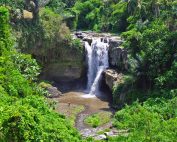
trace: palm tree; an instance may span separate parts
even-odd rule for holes
[[[156,17],[158,17],[160,14],[160,1],[158,0],[152,0],[151,3],[152,10]]]
[[[127,3],[128,1],[127,7],[128,13],[132,15],[133,15],[138,6],[140,7],[139,1],[141,0],[128,0]]]
[[[135,17],[135,15],[141,19],[145,19],[143,18],[147,16],[146,15],[147,11],[146,13],[147,2],[144,0],[127,0],[127,4],[128,2],[127,6],[127,10],[130,15],[134,15]]]

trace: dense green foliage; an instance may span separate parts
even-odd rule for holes
[[[131,66],[131,75],[134,78],[124,82],[124,83],[119,86],[114,88],[114,96],[120,96],[121,91],[128,90],[127,94],[128,98],[133,97],[133,100],[137,100],[135,99],[138,98],[142,101],[150,97],[163,97],[170,98],[171,96],[168,92],[172,92],[177,88],[176,84],[177,84],[176,68],[177,60],[176,56],[177,52],[177,42],[175,37],[177,36],[176,19],[176,13],[177,7],[175,1],[166,2],[164,1],[149,1],[144,0],[140,1],[129,1],[127,4],[127,9],[128,13],[127,18],[128,23],[127,30],[121,34],[125,41],[123,46],[128,50],[130,55],[129,59]],[[146,93],[148,89],[151,93]],[[168,93],[160,93],[166,91]],[[155,90],[151,92],[150,90]],[[153,94],[152,92],[157,92]],[[140,94],[144,93],[144,95]]]
[[[135,141],[139,142],[144,141],[153,141],[158,142],[156,141],[165,142],[171,142],[176,141],[177,133],[176,134],[177,128],[176,126],[177,122],[177,99],[176,97],[170,100],[160,99],[150,99],[144,103],[142,105],[137,102],[130,106],[126,106],[125,108],[120,111],[116,113],[115,118],[114,125],[119,129],[123,129],[127,130],[128,128],[128,136],[120,136],[109,141],[120,141],[124,142]]]
[[[109,0],[105,1],[101,0],[77,0],[74,5],[74,6],[69,9],[68,12],[70,12],[75,18],[76,19],[72,22],[75,22],[74,26],[70,28],[79,29],[86,29],[98,31],[108,31],[115,32],[124,31],[126,27],[126,17],[127,13],[126,11],[127,3],[121,1]]]
[[[44,91],[40,88],[33,82],[36,78],[38,74],[39,68],[35,60],[28,55],[26,55],[19,53],[13,48],[13,44],[10,32],[10,28],[8,24],[9,18],[8,10],[4,7],[0,7],[0,70],[0,141],[80,141],[80,137],[75,129],[72,128],[69,121],[65,119],[65,117],[54,112],[50,107],[46,100],[42,96],[43,92]]]
[[[127,3],[127,19],[128,25],[125,32],[121,33],[125,41],[123,45],[129,52],[130,55],[129,60],[131,64],[130,74],[134,77],[125,78],[125,81],[121,84],[114,87],[114,103],[123,105],[125,102],[130,104],[138,99],[141,102],[137,102],[132,105],[126,107],[116,113],[114,124],[119,129],[128,129],[128,136],[120,136],[114,139],[110,139],[110,141],[165,141],[176,141],[176,133],[177,118],[176,120],[177,103],[176,99],[177,95],[177,79],[176,68],[177,60],[176,56],[177,52],[177,42],[176,38],[177,34],[176,22],[177,18],[176,12],[177,8],[175,0],[169,1],[145,1],[147,0],[135,1],[132,0]],[[126,94],[125,100],[122,101],[119,99],[121,94]]]
[[[23,19],[13,19],[12,17],[18,17],[19,12],[17,9],[23,10],[25,4],[20,0],[15,1],[7,0],[1,0],[0,5],[5,5],[11,11],[11,23],[13,26],[13,32],[16,37],[15,47],[24,52],[30,53],[43,63],[54,60],[63,55],[63,50],[70,49],[80,51],[80,42],[77,40],[73,41],[69,35],[69,30],[65,23],[72,29],[79,29],[112,32],[118,33],[122,31],[121,35],[124,40],[123,47],[128,50],[129,56],[130,70],[122,83],[114,87],[113,96],[114,106],[123,107],[125,103],[130,104],[115,114],[114,125],[119,129],[123,129],[128,130],[128,135],[121,135],[115,138],[111,138],[107,141],[133,141],[140,142],[144,141],[151,142],[167,142],[176,141],[177,123],[177,60],[177,0],[171,0],[96,0],[52,0],[47,4],[45,8],[41,8],[35,18],[31,20]],[[9,15],[5,8],[1,6],[0,11],[0,113],[0,141],[51,141],[79,141],[80,138],[76,131],[68,124],[64,117],[53,112],[49,107],[45,99],[40,96],[45,92],[34,83],[39,73],[39,67],[34,59],[29,55],[20,54],[12,48],[14,44],[9,30],[8,19]],[[89,122],[94,125],[98,125],[99,118],[96,116],[91,116]],[[120,100],[120,96],[124,98],[120,95],[124,95],[125,100]],[[134,102],[138,99],[140,101]]]
[[[79,52],[83,52],[80,48],[81,46],[79,42],[72,39],[70,35],[70,31],[68,27],[66,25],[64,19],[71,16],[63,9],[67,6],[64,2],[56,0],[52,0],[44,7],[39,10],[33,7],[37,2],[39,6],[43,5],[43,1],[24,1],[20,0],[12,1],[2,1],[4,0],[0,1],[0,5],[3,5],[10,10],[10,19],[13,30],[13,34],[16,41],[15,45],[19,50],[23,52],[32,54],[41,64],[43,64],[60,59],[63,53],[62,52],[62,47],[64,51],[65,50],[74,50]],[[32,13],[32,19],[26,18],[24,13],[24,9]],[[71,2],[67,1],[65,2],[69,3]]]
[[[62,48],[69,49],[67,50],[74,49],[80,51],[79,46],[77,46],[77,41],[72,40],[71,38],[69,29],[63,21],[61,16],[55,13],[49,8],[41,8],[39,12],[38,19],[34,21],[29,21],[21,20],[15,24],[14,29],[14,34],[17,34],[16,39],[18,42],[17,48],[18,48],[24,52],[30,53],[33,55],[42,63],[51,62],[49,61],[55,60],[61,57],[62,53]]]
[[[22,9],[24,6],[24,1],[22,0],[18,0],[14,1],[10,0],[0,0],[0,5],[9,6],[14,10],[14,9],[18,8]]]
[[[45,141],[79,141],[78,133],[71,127],[70,123],[67,122],[64,116],[58,114],[51,110],[43,98],[38,96],[28,96],[23,99],[11,98],[3,95],[3,97],[1,94],[1,100],[5,100],[4,101],[0,103],[1,105],[0,121],[1,129],[1,133],[0,140],[3,141],[36,141],[40,140]],[[15,99],[16,101],[13,100]]]

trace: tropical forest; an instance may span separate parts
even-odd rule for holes
[[[177,0],[0,0],[0,142],[177,142]]]

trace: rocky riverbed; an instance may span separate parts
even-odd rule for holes
[[[101,98],[95,97],[89,98],[85,98],[84,95],[86,95],[82,92],[78,92],[74,91],[73,92],[69,92],[64,94],[58,98],[53,98],[52,101],[53,99],[56,103],[56,111],[63,114],[68,118],[69,118],[73,125],[78,129],[82,136],[83,137],[92,137],[96,140],[100,140],[107,139],[107,137],[111,136],[115,136],[119,134],[127,135],[127,131],[125,130],[119,130],[115,129],[112,125],[111,118],[110,121],[107,123],[102,125],[95,128],[93,128],[85,124],[84,121],[85,118],[90,115],[101,112],[106,114],[107,113],[112,113],[112,117],[114,113],[114,109],[111,108],[110,103],[111,105],[111,101],[110,97],[105,94],[103,94]]]

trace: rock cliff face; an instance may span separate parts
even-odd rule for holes
[[[73,51],[70,49],[66,49],[68,50],[64,52],[61,48],[61,51],[63,51],[62,56],[61,56],[56,60],[45,65],[45,66],[41,75],[41,79],[52,81],[56,82],[59,87],[60,90],[62,91],[66,91],[69,89],[76,89],[77,87],[84,86],[79,84],[83,84],[85,74],[84,73],[85,66],[83,57],[82,53],[79,53],[79,51]]]
[[[69,62],[71,63],[63,62],[59,62],[51,63],[46,66],[44,70],[45,74],[45,77],[51,80],[53,80],[57,82],[60,81],[67,81],[65,82],[75,80],[80,78],[82,73],[82,66],[78,64],[74,63],[74,61]]]
[[[122,87],[121,89],[119,93],[114,93],[113,98],[113,104],[116,104],[116,108],[119,107],[120,109],[123,105],[124,106],[125,103],[127,103],[127,90],[128,90],[130,86],[124,85],[123,88],[122,85],[125,81],[125,75],[121,73],[117,73],[116,71],[112,69],[107,69],[109,70],[104,71],[104,76],[105,82],[111,91],[114,91],[112,90],[116,91],[116,87],[121,86]]]
[[[84,82],[85,70],[85,65],[83,53],[81,50],[75,48],[67,47],[69,45],[60,45],[50,49],[51,48],[43,48],[43,44],[40,40],[34,47],[27,51],[25,52],[30,53],[42,64],[42,72],[40,76],[41,81],[42,80],[46,80],[54,82],[54,86],[59,86],[59,89],[63,92],[67,91],[69,89],[76,89],[77,87],[84,86],[85,85],[79,85]],[[81,47],[82,45],[84,49],[84,47],[82,44]]]
[[[123,74],[122,73],[118,74],[117,71],[116,71],[112,69],[107,69],[109,70],[104,71],[104,77],[105,81],[111,91],[114,86],[115,85],[119,84],[123,82]]]
[[[127,54],[127,51],[123,49],[120,47],[112,47],[111,49],[110,47],[109,54],[109,59],[110,65],[112,68],[116,68],[120,70],[120,71],[124,70],[128,70]]]

